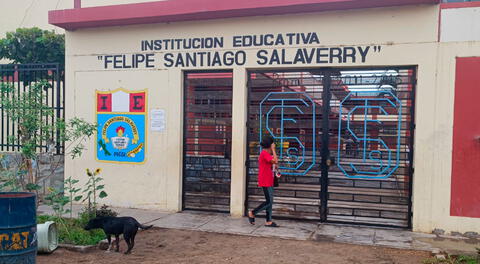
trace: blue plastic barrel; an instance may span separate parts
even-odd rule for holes
[[[0,264],[28,264],[35,263],[37,250],[36,217],[36,196],[32,193],[22,193],[16,192],[4,193],[0,192]]]

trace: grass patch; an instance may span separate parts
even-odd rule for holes
[[[445,260],[438,259],[434,257],[427,259],[423,261],[423,264],[441,264],[439,263],[446,264],[475,264],[479,263],[478,258],[473,256],[470,256],[461,255],[457,256],[447,256]]]
[[[42,215],[37,217],[37,223],[41,224],[48,221],[52,221],[56,222],[59,234],[59,243],[67,244],[80,245],[95,245],[106,237],[105,233],[101,229],[97,229],[89,231],[84,230],[83,228],[89,220],[85,217],[81,217],[77,219],[60,218],[53,216],[48,216]]]

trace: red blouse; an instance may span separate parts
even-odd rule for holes
[[[261,187],[271,187],[274,185],[274,181],[272,168],[272,164],[273,156],[266,151],[267,150],[262,150],[261,154],[260,154],[258,163],[259,163],[258,184]]]

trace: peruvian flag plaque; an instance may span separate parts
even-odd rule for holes
[[[96,104],[97,122],[98,126],[97,130],[96,155],[97,160],[105,162],[120,163],[142,163],[145,161],[146,143],[146,136],[145,132],[146,122],[147,91],[130,91],[123,89],[118,89],[110,92],[106,92],[96,91]]]

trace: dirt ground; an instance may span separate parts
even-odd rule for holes
[[[95,250],[89,253],[79,253],[60,249],[49,255],[40,255],[37,260],[37,264],[84,263],[106,264],[147,263],[186,263],[190,264],[199,263],[285,263],[360,263],[376,264],[397,263],[422,263],[422,260],[430,256],[427,252],[390,249],[386,248],[340,244],[328,242],[304,241],[287,240],[275,238],[264,238],[181,230],[155,228],[150,230],[141,231],[137,234],[135,246],[131,255],[120,253]],[[120,249],[123,253],[126,248],[125,241],[120,241]]]

